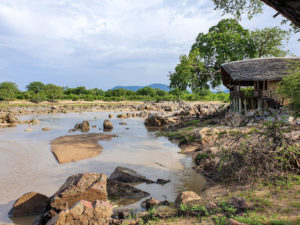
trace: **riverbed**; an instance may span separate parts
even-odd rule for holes
[[[156,199],[174,201],[179,192],[189,190],[200,193],[205,185],[205,181],[203,177],[192,169],[193,163],[191,157],[181,154],[177,145],[172,143],[165,137],[157,137],[156,132],[150,131],[144,126],[142,118],[110,119],[115,127],[109,134],[114,134],[119,136],[108,141],[99,141],[104,150],[98,156],[80,161],[64,164],[59,164],[51,152],[50,145],[51,140],[68,134],[68,130],[74,127],[76,123],[88,120],[91,126],[90,133],[103,133],[102,126],[104,119],[108,118],[109,112],[87,112],[83,113],[51,114],[23,116],[21,120],[36,119],[40,120],[40,124],[31,126],[32,132],[24,132],[28,125],[20,125],[14,128],[0,128],[0,188],[1,192],[0,199],[0,223],[31,224],[33,218],[16,218],[12,220],[7,216],[9,210],[16,199],[25,193],[32,191],[38,192],[50,196],[56,192],[69,176],[78,173],[92,172],[103,173],[109,176],[117,166],[124,166],[132,169],[152,180],[161,179],[171,179],[170,183],[164,185],[150,184],[141,184],[136,187],[148,192]],[[138,202],[127,207],[141,209]],[[42,127],[50,127],[51,131],[42,131]],[[122,126],[118,124],[123,121],[128,125]],[[78,131],[71,134],[79,134],[82,132]],[[96,128],[91,127],[96,124]]]

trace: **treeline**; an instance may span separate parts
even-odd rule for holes
[[[209,90],[202,90],[198,92],[191,93],[187,91],[177,91],[177,89],[168,92],[160,89],[154,89],[150,87],[145,87],[135,91],[123,89],[117,89],[105,91],[97,88],[91,89],[86,89],[83,85],[75,88],[62,87],[52,84],[44,84],[41,82],[32,82],[26,86],[26,91],[23,92],[19,90],[17,85],[12,82],[2,82],[0,85],[0,101],[10,101],[18,99],[21,100],[29,100],[36,103],[43,101],[70,100],[74,101],[81,100],[92,101],[96,100],[113,101],[133,100],[152,101],[170,101],[177,100],[198,101],[202,100],[207,101],[216,101],[229,102],[229,94],[223,92],[213,93]]]

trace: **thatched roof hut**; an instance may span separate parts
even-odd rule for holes
[[[223,83],[227,88],[231,88],[231,87],[236,85],[247,86],[252,86],[254,83],[254,81],[279,81],[285,76],[289,74],[289,71],[292,67],[295,61],[300,61],[300,57],[294,57],[292,58],[262,58],[239,61],[222,64],[221,68],[222,78]]]

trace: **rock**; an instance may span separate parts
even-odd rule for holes
[[[119,123],[119,125],[124,126],[128,124],[124,122],[120,122],[122,123]]]
[[[201,199],[201,197],[197,194],[195,192],[189,191],[184,191],[186,192],[181,192],[176,199],[175,204],[178,207],[180,207],[181,204],[186,205],[191,202],[197,201]]]
[[[78,131],[75,129],[70,129],[69,128],[68,133],[72,133]]]
[[[292,131],[290,134],[291,140],[295,141],[300,140],[300,130],[296,131]]]
[[[36,119],[32,119],[34,120],[31,120],[31,124],[34,125],[36,125],[40,123],[40,121]]]
[[[236,209],[243,210],[247,210],[251,208],[247,203],[244,198],[232,197],[230,200],[229,204],[236,208]]]
[[[50,204],[51,208],[57,211],[65,210],[76,203],[77,201],[81,200],[85,200],[93,202],[93,201],[98,200],[107,201],[107,192],[106,187],[107,183],[107,179],[106,175],[102,174],[94,173],[86,173],[84,174],[77,174],[70,177],[66,181],[56,193],[52,196],[50,200]]]
[[[27,132],[31,132],[33,130],[31,128],[27,128],[23,131]]]
[[[121,114],[117,115],[117,118],[122,118],[120,119],[124,118],[127,118],[127,114]]]
[[[111,121],[107,120],[104,120],[103,125],[103,130],[112,130],[113,129],[113,125]]]
[[[218,206],[213,202],[208,202],[205,206],[205,208],[209,211],[211,211],[217,208]]]
[[[164,109],[164,111],[169,112],[173,111],[172,107],[170,106],[165,106]]]
[[[113,172],[109,178],[110,181],[117,181],[127,183],[135,183],[144,182],[149,183],[153,183],[155,182],[148,179],[147,180],[144,176],[140,175],[133,170],[129,168],[121,167],[117,167],[114,172]]]
[[[131,186],[125,183],[120,182],[111,180],[109,178],[107,186],[107,191],[110,199],[111,198],[119,198],[132,199],[136,199],[138,200],[149,196],[150,194],[141,190]]]
[[[157,179],[156,183],[162,185],[166,184],[170,182],[170,180],[158,179]]]
[[[83,132],[88,132],[90,129],[90,125],[88,121],[84,121],[81,123],[77,123],[74,127],[75,130],[81,130]]]
[[[256,110],[255,110],[251,109],[253,110],[248,111],[246,115],[246,117],[254,117],[256,113]]]
[[[43,129],[42,127],[42,131],[50,131],[52,129],[48,127],[44,127]]]
[[[68,225],[66,224],[75,225],[86,225],[90,224],[97,225],[108,225],[112,214],[112,207],[109,203],[102,201],[97,200],[92,203],[88,201],[82,200],[81,200],[76,203],[69,209],[65,210],[61,212],[55,217],[50,220],[46,225]]]
[[[28,216],[32,216],[37,215],[43,212],[49,200],[50,199],[46,196],[35,192],[30,192],[25,194],[16,200],[12,208],[9,213],[9,216],[13,217]]]
[[[229,225],[247,225],[247,224],[239,222],[233,219],[229,219],[228,223],[229,221]]]
[[[111,119],[115,117],[111,114],[110,114],[107,116]]]
[[[156,114],[149,114],[147,119],[145,120],[145,124],[146,126],[161,127],[168,125],[168,120],[164,117],[160,115]]]
[[[4,122],[12,124],[17,123],[19,122],[19,118],[18,120],[15,115],[12,113],[7,114],[4,118]]]
[[[156,206],[161,202],[157,200],[152,197],[146,200],[141,203],[141,206],[147,210],[154,207],[155,206]]]
[[[205,144],[210,142],[214,140],[219,136],[217,135],[221,132],[219,130],[215,128],[205,127],[203,128],[195,131],[194,136],[197,139],[201,139],[202,144]]]

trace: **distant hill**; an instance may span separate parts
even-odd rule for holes
[[[153,87],[151,88],[155,89],[157,88],[165,91],[169,91],[169,89],[168,85],[155,83],[156,84],[152,84],[147,86],[116,86],[113,88],[112,89],[112,90],[117,89],[124,89],[129,90],[136,91],[142,88],[147,87]]]

